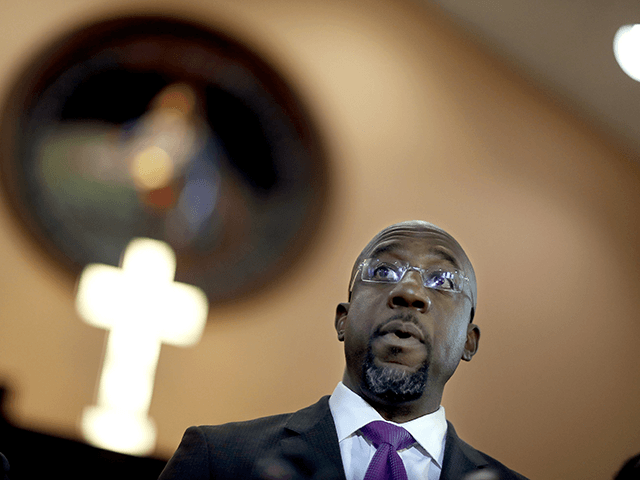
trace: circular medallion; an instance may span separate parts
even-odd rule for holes
[[[101,21],[58,39],[32,61],[16,81],[5,102],[1,126],[0,166],[5,194],[20,223],[49,257],[75,277],[87,263],[119,264],[121,254],[132,237],[146,237],[166,241],[177,254],[176,280],[202,287],[212,302],[230,299],[271,283],[301,256],[321,224],[328,187],[327,165],[316,129],[294,91],[268,62],[239,42],[198,23],[161,16],[136,16]]]

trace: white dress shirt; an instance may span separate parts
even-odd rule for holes
[[[329,399],[329,405],[336,428],[342,460],[347,480],[363,480],[368,466],[376,450],[372,443],[359,432],[360,428],[375,420],[385,421],[378,412],[363,399],[340,382]],[[407,472],[408,480],[439,480],[443,461],[447,426],[444,409],[442,406],[435,412],[401,424],[387,422],[404,427],[417,442],[407,448],[398,451]]]

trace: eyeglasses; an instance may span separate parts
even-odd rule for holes
[[[383,261],[376,258],[370,258],[363,261],[358,268],[361,273],[361,278],[363,282],[380,283],[387,283],[392,284],[399,283],[408,271],[413,270],[420,273],[424,286],[430,289],[460,293],[462,292],[465,282],[470,280],[459,271],[440,268],[429,269],[425,269],[413,266],[406,262],[394,261]],[[357,276],[357,272],[353,278],[348,292],[352,291]]]

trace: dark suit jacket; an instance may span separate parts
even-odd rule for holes
[[[4,480],[9,480],[8,473],[10,469],[9,464],[9,463],[6,458],[1,452],[0,455],[0,466],[2,466],[2,470],[0,472],[2,475],[1,479]]]
[[[233,423],[217,426],[190,427],[186,432],[179,447],[160,476],[160,480],[237,480],[242,479],[345,480],[337,434],[326,396],[317,403],[297,412],[258,419],[246,422]],[[459,439],[450,422],[448,426],[441,480],[457,480],[479,469],[493,469],[497,474],[496,480],[527,480],[494,459],[478,451]]]

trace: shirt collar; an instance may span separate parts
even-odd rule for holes
[[[378,420],[385,421],[378,412],[361,397],[347,387],[343,383],[339,382],[329,400],[329,405],[336,427],[339,442],[355,434],[359,430],[370,422]],[[416,419],[400,424],[393,422],[387,422],[404,427],[436,463],[440,467],[442,467],[444,440],[446,434],[447,426],[444,407],[440,406],[438,410],[430,414],[424,415]]]

